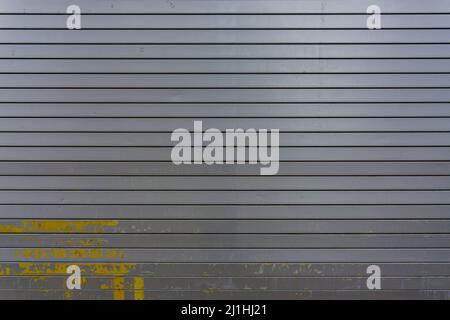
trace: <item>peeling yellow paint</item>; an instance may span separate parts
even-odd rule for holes
[[[110,228],[118,226],[118,220],[30,220],[26,220],[21,220],[19,224],[0,224],[0,233],[26,233],[30,232],[41,233],[49,233],[53,232],[64,233],[105,233]]]
[[[35,290],[31,290],[31,292],[42,293],[48,293],[51,291],[47,289],[33,289]]]
[[[65,290],[64,293],[64,298],[65,300],[69,300],[73,299],[74,293],[72,290]]]
[[[106,282],[101,284],[99,289],[103,290],[112,291],[114,300],[125,300],[125,295],[127,291],[134,294],[134,300],[144,300],[145,296],[144,287],[144,278],[142,277],[125,278],[124,276],[115,276],[111,279],[107,279]]]
[[[42,276],[34,276],[36,277],[32,277],[32,281],[36,283],[37,282],[46,282],[48,281],[48,277]]]
[[[125,276],[136,270],[136,263],[79,263],[78,266],[80,267],[82,274],[88,275],[105,276],[113,276],[112,280],[108,278],[109,284],[101,284],[99,289],[106,290],[112,290],[114,299],[119,300],[125,299],[125,292],[129,291],[134,293],[134,299],[139,300],[144,300],[144,278],[140,277],[133,277],[131,281],[126,281]],[[32,281],[36,283],[48,281],[50,275],[67,275],[66,271],[68,266],[74,263],[36,263],[26,262],[24,263],[6,263],[0,264],[0,276],[10,275],[33,276]],[[74,295],[74,291],[68,290],[64,290],[63,295],[63,299],[72,299]],[[26,254],[32,256],[34,255],[43,256],[42,252],[35,253],[33,249],[27,249]],[[45,293],[50,291],[45,289],[32,289],[33,292]],[[88,278],[82,276],[82,284],[85,285],[88,283]]]
[[[82,247],[103,247],[107,242],[106,240],[99,238],[90,238],[88,239],[82,239],[78,240],[72,239],[68,239],[61,241],[61,245],[63,246]]]
[[[0,276],[7,276],[12,274],[12,271],[10,266],[8,265],[4,266],[0,266]]]
[[[100,238],[87,238],[75,239],[70,237],[66,239],[58,240],[56,243],[57,246],[68,247],[103,247],[106,243],[107,245],[108,241],[104,239]],[[34,244],[38,244],[42,245],[42,241],[41,240],[36,238],[37,237],[24,237],[23,239],[27,242],[33,243]]]
[[[218,291],[217,288],[209,287],[211,288],[207,288],[203,290],[202,291],[202,292],[208,294],[212,294]]]
[[[44,263],[24,262],[22,263],[8,263],[0,264],[0,276],[15,275],[66,275],[67,267],[74,263]],[[103,276],[126,275],[135,270],[137,265],[134,263],[78,263],[77,265],[80,267],[82,274],[89,274]]]
[[[95,274],[96,275],[126,275],[135,270],[136,268],[136,264],[132,263],[109,263],[107,264],[103,263],[99,263],[97,264],[85,265],[86,269],[89,267],[91,273]]]
[[[114,291],[113,292],[113,296],[114,300],[125,300],[124,280],[124,277],[119,276],[115,276],[113,280],[113,287]]]
[[[23,249],[16,249],[15,256],[17,258],[38,259],[49,258],[66,259],[64,258],[77,259],[97,259],[101,258],[112,259],[124,259],[124,249],[97,249],[79,248],[75,249],[47,248],[25,248]]]
[[[134,299],[137,300],[144,300],[145,295],[144,290],[144,278],[142,277],[134,277]]]

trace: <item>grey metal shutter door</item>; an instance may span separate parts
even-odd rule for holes
[[[266,298],[289,299],[314,298],[417,298],[448,299],[450,286],[450,1],[444,0],[300,0],[296,1],[102,0],[0,0],[0,299],[65,299]],[[259,165],[173,165],[170,161],[170,132],[176,128],[191,128],[194,120],[202,120],[207,128],[281,128],[280,171],[276,176],[259,176]],[[82,291],[65,290],[66,266],[79,264],[84,279]],[[366,8],[373,3],[382,7],[382,30],[366,30]],[[66,30],[66,8],[74,3],[82,8],[82,30]],[[368,290],[366,268],[373,264],[381,266],[382,290]]]

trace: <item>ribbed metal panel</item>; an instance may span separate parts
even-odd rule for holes
[[[446,0],[257,0],[39,0],[0,0],[0,225],[0,299],[450,299],[450,2]],[[277,176],[260,176],[259,165],[176,165],[171,162],[171,132],[177,128],[193,129],[193,120],[203,120],[203,128],[280,128],[280,168]],[[79,264],[84,279],[81,291],[66,289],[66,267]],[[75,4],[82,8],[82,30],[66,30],[66,7]],[[368,30],[366,8],[374,3],[382,8],[382,30]],[[382,290],[369,290],[366,285],[368,265],[380,265]]]

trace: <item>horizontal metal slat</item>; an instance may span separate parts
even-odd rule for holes
[[[417,300],[430,300],[435,299],[444,300],[448,300],[448,290],[338,290],[306,290],[302,291],[252,290],[232,291],[216,290],[212,292],[187,290],[175,290],[169,291],[165,290],[163,291],[153,291],[148,294],[150,300],[196,300],[219,299],[226,300],[267,300],[271,299],[286,300],[311,299],[317,300],[321,299],[332,300],[372,300],[376,299],[389,300],[402,300],[406,299]],[[0,293],[0,298],[7,300],[27,299],[32,300],[60,300],[67,299],[66,290],[2,290]],[[71,292],[70,299],[77,300],[110,300],[114,299],[114,295],[113,291],[86,291],[76,290]],[[125,291],[123,295],[124,299],[135,299],[135,293],[133,290]]]
[[[120,146],[129,147],[133,146],[137,147],[156,146],[170,146],[171,142],[168,138],[168,133],[39,133],[29,132],[27,133],[0,133],[0,146],[9,146],[13,147],[28,146],[57,146],[61,147],[94,146]],[[399,133],[282,133],[280,136],[280,146],[360,146],[450,146],[450,133]],[[207,141],[202,144],[207,145]]]
[[[300,75],[205,75],[82,75],[36,75],[0,74],[0,88],[31,88],[35,87],[42,88],[171,88],[302,88],[373,88],[426,87],[431,88],[450,87],[450,74],[391,75],[342,75]]]
[[[300,2],[291,0],[271,1],[265,1],[259,0],[250,2],[243,0],[239,0],[232,3],[215,1],[206,3],[200,0],[173,0],[172,5],[163,0],[145,1],[137,1],[121,3],[113,0],[98,0],[94,2],[87,0],[78,0],[77,4],[87,13],[175,13],[207,13],[211,14],[222,13],[334,13],[356,13],[365,15],[367,7],[374,3],[369,0],[347,0],[337,3],[331,0],[311,1],[304,1]],[[429,0],[426,4],[419,0],[402,0],[393,2],[388,0],[379,0],[376,4],[382,7],[384,13],[396,13],[435,12],[439,13],[450,12],[450,5],[444,0]],[[66,8],[73,3],[69,0],[48,0],[42,1],[38,4],[31,0],[4,0],[4,13],[66,13]]]
[[[422,118],[418,117],[412,118],[359,118],[355,119],[337,118],[318,118],[314,119],[276,118],[267,119],[257,118],[247,118],[205,119],[199,118],[127,118],[123,119],[113,118],[60,118],[56,119],[50,118],[0,118],[0,131],[5,132],[32,132],[36,131],[59,132],[166,132],[169,144],[176,145],[170,141],[170,133],[176,129],[183,128],[192,132],[194,128],[194,121],[202,121],[203,132],[209,128],[216,128],[222,131],[241,128],[245,130],[252,128],[257,129],[279,129],[282,136],[284,132],[376,132],[388,131],[392,132],[413,131],[450,131],[450,119],[442,117]]]
[[[34,233],[57,233],[62,234],[83,233],[102,234],[106,233],[123,234],[138,234],[142,233],[169,234],[255,234],[309,234],[338,233],[342,234],[377,233],[450,233],[450,220],[317,220],[277,220],[273,219],[261,220],[220,220],[216,219],[210,220],[43,220],[39,219],[33,220],[0,220],[0,233],[15,233],[19,234]],[[34,246],[30,243],[29,248]]]
[[[116,205],[112,204],[100,205],[69,205],[65,204],[49,205],[24,204],[12,205],[1,204],[0,209],[0,218],[5,219],[100,219],[217,219],[354,219],[450,219],[450,205],[413,205],[409,204],[397,205],[290,205],[266,205],[262,204],[249,205],[178,205],[174,204],[160,205]]]
[[[144,288],[137,291],[151,295],[155,291],[194,290],[245,291],[243,290],[262,291],[273,287],[278,291],[332,290],[367,290],[367,277],[353,278],[309,278],[305,279],[299,278],[197,278],[166,278],[140,277],[144,284]],[[450,279],[445,277],[425,278],[383,278],[382,285],[384,290],[446,290],[450,288]],[[52,276],[50,277],[41,277],[38,281],[36,277],[8,277],[0,278],[0,291],[12,288],[28,288],[25,290],[59,290],[65,283],[67,278]],[[107,292],[118,291],[135,291],[134,277],[121,277],[122,288],[117,290],[117,279],[110,277],[83,277],[82,291],[103,290]]]
[[[235,276],[252,278],[269,277],[366,277],[368,264],[364,263],[271,263],[124,263],[120,262],[112,263],[90,263],[82,262],[78,264],[83,274],[87,276],[120,276],[187,277],[230,277]],[[385,277],[448,277],[450,273],[449,263],[383,263],[379,261],[371,261],[379,265]],[[8,263],[2,262],[0,266],[1,274],[5,276],[38,276],[67,275],[66,270],[70,263],[29,262],[23,263]]]
[[[450,176],[440,177],[433,176],[407,177],[299,177],[274,176],[238,177],[211,176],[207,177],[87,177],[65,176],[51,177],[30,176],[0,177],[0,190],[17,190],[21,189],[32,190],[130,190],[344,190],[348,189],[359,190],[413,190],[430,189],[434,190],[445,189],[450,190]]]
[[[387,262],[450,262],[450,249],[444,249],[62,249],[58,248],[48,249],[41,248],[33,249],[10,249],[0,248],[0,260],[5,261],[30,262],[55,262],[76,262],[81,261],[88,262],[111,262],[115,261],[128,262],[281,262],[361,262],[370,263],[374,261]]]
[[[191,175],[206,176],[223,176],[260,175],[260,165],[208,165],[204,164],[179,166],[169,162],[113,162],[109,161],[85,162],[66,161],[62,162],[55,161],[47,162],[30,161],[24,162],[0,161],[0,175],[26,175],[30,176],[47,175],[51,176],[68,175],[108,175],[115,176],[132,175],[139,176],[143,175],[162,176],[172,175],[187,176]],[[402,176],[415,175],[419,176],[428,175],[450,175],[450,162],[439,161],[427,162],[376,162],[372,161],[362,162],[332,162],[328,161],[320,162],[304,162],[281,162],[278,175],[307,176],[343,176],[347,175],[366,176],[389,175]]]
[[[325,45],[321,44],[287,45],[273,45],[268,44],[260,45],[234,45],[230,44],[226,45],[196,45],[192,44],[186,45],[166,45],[144,44],[110,45],[93,43],[88,45],[75,45],[61,44],[47,45],[39,44],[21,45],[7,44],[0,45],[0,58],[5,59],[39,58],[52,59],[56,58],[63,59],[161,59],[194,59],[198,60],[215,59],[292,59],[296,60],[311,59],[321,60],[333,58],[338,59],[373,59],[377,60],[389,58],[403,59],[424,58],[431,58],[448,59],[450,52],[450,44],[428,44],[424,43],[412,45],[400,44],[395,45],[389,44],[384,45],[378,44],[347,44]]]
[[[259,235],[197,235],[193,234],[185,235],[132,235],[128,234],[124,235],[116,234],[92,235],[20,234],[0,234],[1,247],[11,247],[15,248],[28,247],[74,247],[115,248],[200,248],[322,248],[415,248],[441,248],[449,247],[450,235],[432,234],[425,235],[419,234],[404,234],[400,235],[382,234],[360,235],[343,234],[325,235],[312,234],[304,235],[273,235],[269,234]]]
[[[280,29],[287,28],[366,28],[367,17],[363,14],[359,15],[307,15],[301,14],[301,16],[291,15],[216,15],[212,16],[206,15],[184,15],[182,19],[177,15],[130,15],[123,14],[119,15],[83,15],[82,29],[103,28],[125,29],[130,28],[161,28],[176,29],[203,28],[207,29],[220,28],[226,29],[241,28]],[[450,28],[450,15],[437,15],[417,14],[412,18],[406,15],[387,15],[383,17],[383,28]],[[18,17],[14,15],[1,15],[0,28],[28,28],[38,29],[42,28],[65,29],[67,17],[63,15],[24,15]]]
[[[361,43],[450,43],[450,36],[448,30],[324,30],[85,30],[0,30],[0,43],[6,44],[31,43],[41,44],[52,43],[88,43],[97,44],[105,43],[114,44],[118,43],[125,44],[129,43],[158,44],[165,43],[169,44],[192,43],[219,44],[228,43],[232,44],[241,43],[245,44],[252,43],[260,44],[265,43],[287,44],[298,43],[350,43],[354,44]]]
[[[129,73],[223,73],[255,73],[259,74],[270,73],[384,73],[401,72],[406,73],[433,72],[437,73],[450,72],[450,59],[416,59],[412,58],[398,59],[330,59],[302,60],[286,59],[266,60],[262,59],[248,60],[237,59],[221,60],[197,59],[193,60],[173,59],[167,60],[161,59],[157,60],[109,59],[84,59],[80,60],[66,59],[51,59],[41,56],[45,59],[15,59],[11,58],[0,60],[0,72],[7,73]],[[53,56],[54,52],[48,52],[48,56]],[[91,52],[96,52],[94,47]]]
[[[356,148],[346,147],[321,147],[317,148],[313,147],[286,147],[279,150],[279,161],[404,161],[450,161],[450,147],[360,147]],[[171,161],[171,156],[172,148],[168,147],[150,147],[144,148],[130,147],[124,152],[122,148],[118,147],[42,147],[0,147],[0,160],[5,161]],[[267,167],[271,165],[263,164],[258,167]],[[248,166],[248,156],[245,158]],[[277,162],[278,160],[272,158],[273,162]],[[270,148],[266,149],[270,152]],[[191,161],[195,161],[192,157]]]
[[[215,117],[222,117],[255,118],[259,117],[270,118],[289,117],[287,118],[305,117],[310,118],[314,117],[321,118],[348,117],[348,118],[363,117],[450,117],[450,103],[433,104],[429,103],[375,103],[359,104],[355,103],[347,104],[343,103],[337,104],[286,104],[254,103],[242,104],[236,103],[230,104],[222,103],[188,104],[166,103],[138,104],[116,103],[55,103],[0,103],[0,117],[32,117],[36,118],[45,117],[86,117],[99,118],[103,117],[116,118],[125,117],[144,118],[155,117],[159,118],[184,117],[201,119]]]
[[[130,204],[134,205],[143,204],[177,205],[200,204],[222,204],[226,205],[235,204],[261,205],[266,204],[282,204],[286,205],[303,204],[327,205],[332,204],[410,204],[450,204],[450,191],[444,191],[334,191],[169,191],[59,191],[0,191],[0,204],[83,204],[87,205],[92,204]]]
[[[344,102],[349,103],[358,102],[356,103],[373,102],[379,103],[388,102],[392,103],[401,102],[426,102],[433,103],[450,101],[450,89],[376,89],[321,89],[316,89],[197,89],[74,89],[0,89],[0,103],[7,102],[37,102],[41,103],[66,102],[83,102],[92,103],[99,102],[122,103],[126,102],[131,103],[149,102],[168,103],[212,103],[221,102],[234,103],[238,102],[245,103],[251,102],[260,103],[339,103]]]

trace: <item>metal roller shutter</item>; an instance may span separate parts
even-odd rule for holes
[[[94,0],[0,0],[0,299],[352,299],[449,299],[450,285],[450,2],[446,0],[313,0]],[[171,132],[177,128],[192,128],[194,120],[202,120],[204,128],[280,128],[280,167],[277,176],[260,176],[259,165],[176,165],[171,162]],[[65,288],[68,265],[79,265],[83,279],[82,291]],[[382,30],[367,30],[367,7],[376,3],[382,10]],[[82,30],[66,30],[67,7],[75,4],[81,8]],[[370,291],[366,284],[370,264],[380,266],[382,289]]]

